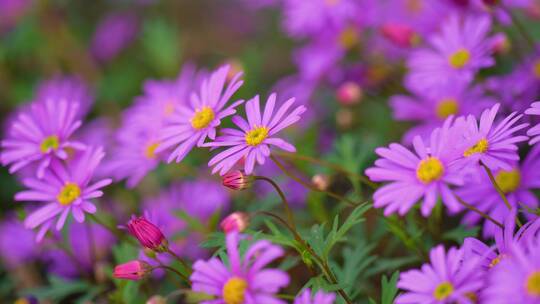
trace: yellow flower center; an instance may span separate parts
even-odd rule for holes
[[[423,9],[423,1],[421,0],[406,0],[406,3],[405,3],[407,10],[414,13],[418,13],[422,11]]]
[[[240,304],[244,303],[245,296],[245,292],[248,286],[247,282],[243,279],[238,277],[231,277],[226,283],[223,288],[223,298],[226,304]]]
[[[440,179],[444,172],[444,168],[440,160],[434,157],[429,157],[421,161],[418,166],[416,171],[416,175],[419,180],[424,183],[428,184],[436,180]]]
[[[465,48],[461,48],[452,54],[449,58],[449,64],[454,68],[459,69],[464,67],[470,60],[471,55],[469,51]]]
[[[478,296],[473,292],[468,292],[464,294],[466,298],[467,298],[473,303],[478,303]]]
[[[257,146],[267,138],[269,130],[266,127],[262,126],[261,127],[257,127],[253,129],[246,133],[245,138],[247,144],[251,146]]]
[[[533,273],[528,276],[526,283],[526,290],[528,294],[534,297],[540,297],[540,271],[534,271]]]
[[[508,171],[502,170],[498,172],[496,176],[495,177],[496,182],[499,187],[504,193],[508,193],[513,192],[520,186],[521,179],[521,175],[519,170],[518,169],[514,169],[510,171]]]
[[[60,204],[65,206],[70,204],[78,198],[79,198],[80,194],[81,194],[81,190],[77,184],[71,182],[67,182],[69,183],[66,183],[57,196],[57,199]]]
[[[436,108],[436,113],[439,118],[444,119],[451,115],[457,114],[459,110],[459,105],[457,101],[453,98],[446,98],[441,100],[438,104]]]
[[[31,303],[27,300],[29,299],[24,298],[20,298],[16,300],[13,304],[28,304]]]
[[[215,116],[213,110],[209,107],[206,106],[201,109],[196,111],[195,114],[191,119],[191,124],[193,128],[198,130],[206,128],[213,120]]]
[[[535,77],[540,78],[540,59],[538,59],[535,63],[533,68],[533,72],[535,76]]]
[[[441,301],[446,299],[453,293],[454,289],[453,285],[449,282],[446,281],[439,284],[435,289],[433,293],[433,295],[437,300]]]
[[[466,157],[472,156],[473,155],[477,153],[484,153],[488,150],[489,146],[488,140],[484,138],[480,140],[474,145],[465,151],[463,155]]]
[[[51,149],[53,150],[57,150],[59,147],[59,140],[58,136],[54,135],[51,135],[42,140],[41,144],[40,145],[40,151],[43,153],[48,153]]]
[[[350,49],[357,45],[359,41],[359,36],[357,31],[354,27],[350,26],[349,26],[341,32],[339,38],[339,42],[342,47],[346,49]]]
[[[489,265],[489,268],[493,268],[495,266],[500,263],[500,262],[504,257],[503,255],[499,255],[491,261]]]
[[[144,151],[144,156],[149,159],[155,159],[156,155],[155,150],[159,147],[159,143],[157,142],[155,143],[151,143],[147,145]]]

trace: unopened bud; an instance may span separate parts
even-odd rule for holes
[[[363,92],[360,86],[354,82],[350,81],[342,84],[338,89],[336,93],[337,100],[344,105],[352,105],[356,104],[360,102],[363,96]]]
[[[158,295],[154,295],[156,296],[153,296],[147,300],[146,304],[166,304],[167,302],[166,298],[163,297]]]
[[[159,228],[155,225],[143,217],[136,217],[134,215],[127,225],[129,231],[139,242],[143,247],[153,250],[157,252],[165,252],[168,246],[168,243],[165,237]]]
[[[251,176],[245,174],[243,171],[239,170],[234,170],[236,171],[231,171],[225,174],[222,178],[222,183],[224,186],[233,190],[243,190],[251,186],[253,179]]]
[[[495,35],[494,35],[492,47],[494,53],[499,54],[507,54],[509,51],[511,47],[510,41],[505,33],[499,33]]]
[[[399,47],[404,47],[406,48],[420,44],[420,37],[410,26],[402,24],[392,23],[387,23],[381,26],[380,30],[383,36]]]
[[[234,212],[229,215],[222,220],[220,224],[221,229],[226,233],[228,233],[234,231],[241,232],[245,230],[248,226],[249,224],[249,215],[243,212]]]
[[[143,278],[147,274],[151,271],[151,266],[143,261],[138,260],[134,260],[129,262],[115,266],[113,273],[113,277],[118,279],[135,280],[139,280]]]
[[[330,181],[327,175],[321,174],[317,174],[312,177],[312,183],[317,189],[321,191],[325,191],[329,187]]]

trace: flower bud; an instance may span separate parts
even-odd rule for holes
[[[129,231],[140,243],[144,247],[153,250],[157,252],[165,252],[168,246],[168,243],[165,237],[159,228],[155,225],[143,217],[136,217],[134,215],[127,225]]]
[[[243,171],[237,170],[233,171],[231,171],[225,174],[222,178],[222,183],[224,186],[233,190],[243,190],[251,186],[253,179],[251,176],[245,175]]]
[[[511,46],[510,42],[506,34],[502,33],[498,33],[493,36],[492,48],[495,54],[506,54],[510,51]]]
[[[337,100],[344,105],[353,105],[358,103],[362,100],[363,92],[359,85],[353,82],[349,81],[342,84],[338,89],[336,93]]]
[[[154,295],[156,296],[153,296],[147,300],[146,304],[166,304],[167,302],[166,298],[163,297],[159,295]]]
[[[317,189],[321,191],[326,191],[324,190],[328,189],[330,182],[328,176],[327,176],[323,174],[317,174],[312,177],[312,183]]]
[[[412,28],[408,26],[403,24],[391,23],[387,23],[381,26],[380,30],[384,37],[386,38],[396,45],[400,47],[409,47],[417,45],[420,41],[420,38],[416,32]]]
[[[248,226],[249,224],[249,215],[243,212],[236,212],[232,213],[226,217],[221,221],[220,226],[225,233],[228,233],[234,231],[241,232],[245,230]]]
[[[138,260],[134,260],[129,262],[115,266],[113,273],[113,277],[120,279],[135,280],[139,280],[143,278],[147,274],[151,271],[151,266],[143,261]]]

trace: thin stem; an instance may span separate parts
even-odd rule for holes
[[[280,217],[270,212],[262,211],[258,211],[254,214],[263,214],[271,217],[277,220],[285,226],[293,235],[296,241],[310,253],[314,257],[321,269],[323,273],[327,278],[330,283],[338,285],[337,279],[330,268],[327,262],[322,259],[300,235],[287,224],[287,222]],[[352,304],[353,303],[344,290],[340,288],[338,292],[348,304]]]
[[[306,188],[316,192],[320,192],[325,193],[330,196],[338,200],[341,200],[347,203],[352,206],[357,206],[358,204],[351,200],[347,198],[333,192],[326,190],[322,190],[304,181],[300,178],[296,176],[285,168],[284,165],[279,162],[274,156],[270,156],[270,157],[283,172],[290,178],[294,180]]]
[[[111,226],[110,226],[104,222],[94,214],[87,214],[88,217],[96,223],[100,225],[106,229],[118,238],[126,240],[128,242],[133,245],[137,245],[137,244],[133,239],[125,237],[127,236],[121,232],[118,228]]]
[[[359,180],[374,190],[378,188],[378,185],[370,180],[365,176],[358,174],[347,169],[339,165],[323,160],[309,156],[295,153],[291,153],[276,151],[272,152],[279,156],[287,158],[300,160],[309,162],[315,164],[330,168],[341,173],[351,176]]]
[[[182,266],[183,267],[187,270],[186,271],[190,272],[192,270],[190,270],[191,268],[185,263],[183,259],[174,252],[168,247],[167,247],[165,252],[166,252],[172,256],[178,261],[179,261]]]
[[[479,214],[481,216],[487,220],[488,220],[492,222],[496,225],[502,229],[504,229],[504,225],[487,214],[483,212],[474,206],[469,204],[466,202],[456,194],[454,193],[455,198],[459,201],[458,202],[468,209]]]
[[[272,179],[262,176],[254,176],[255,181],[256,180],[262,180],[267,182],[273,186],[273,187],[279,195],[282,201],[283,205],[284,208],[288,218],[289,225],[290,225],[292,229],[296,231],[296,227],[294,219],[294,216],[292,212],[289,204],[283,192],[279,186]]]
[[[494,187],[502,199],[504,203],[509,210],[512,210],[512,207],[507,198],[505,194],[502,190],[497,183],[495,178],[492,172],[489,167],[482,162],[480,160],[480,164],[485,170],[488,175],[491,182]],[[516,215],[516,222],[520,228],[522,224],[518,217]]]
[[[158,269],[160,268],[168,270],[173,272],[183,279],[188,286],[190,286],[191,285],[189,279],[184,275],[172,267],[166,265],[160,264],[160,266],[157,266],[151,269]]]

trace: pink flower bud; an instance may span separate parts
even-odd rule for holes
[[[155,225],[143,217],[136,217],[134,215],[127,225],[129,231],[140,243],[144,247],[153,250],[157,252],[163,252],[167,249],[168,243],[166,239],[160,229]]]
[[[357,84],[353,82],[349,81],[342,84],[338,89],[336,93],[337,100],[344,105],[351,105],[356,104],[361,101],[363,94],[361,87]]]
[[[113,277],[120,279],[134,280],[138,280],[142,279],[145,275],[151,271],[151,266],[143,261],[138,260],[134,260],[129,262],[115,266],[113,273]]]
[[[323,191],[327,190],[330,184],[330,181],[327,175],[321,174],[317,174],[312,177],[312,182],[315,187],[320,190]]]
[[[253,178],[249,176],[244,174],[243,171],[237,170],[233,171],[231,171],[225,174],[222,178],[222,183],[224,186],[233,190],[242,190],[247,188],[251,186],[253,179]]]
[[[420,38],[416,32],[408,25],[393,23],[387,23],[382,25],[380,29],[381,33],[389,40],[398,46],[403,47],[410,47],[416,45],[420,42]]]
[[[220,226],[225,233],[228,233],[234,231],[241,232],[245,230],[249,224],[249,215],[243,212],[235,212],[233,213],[232,213],[226,217],[221,221]]]
[[[510,41],[509,40],[505,33],[498,33],[493,36],[492,43],[492,47],[493,51],[497,54],[504,54],[508,53],[511,47]]]

